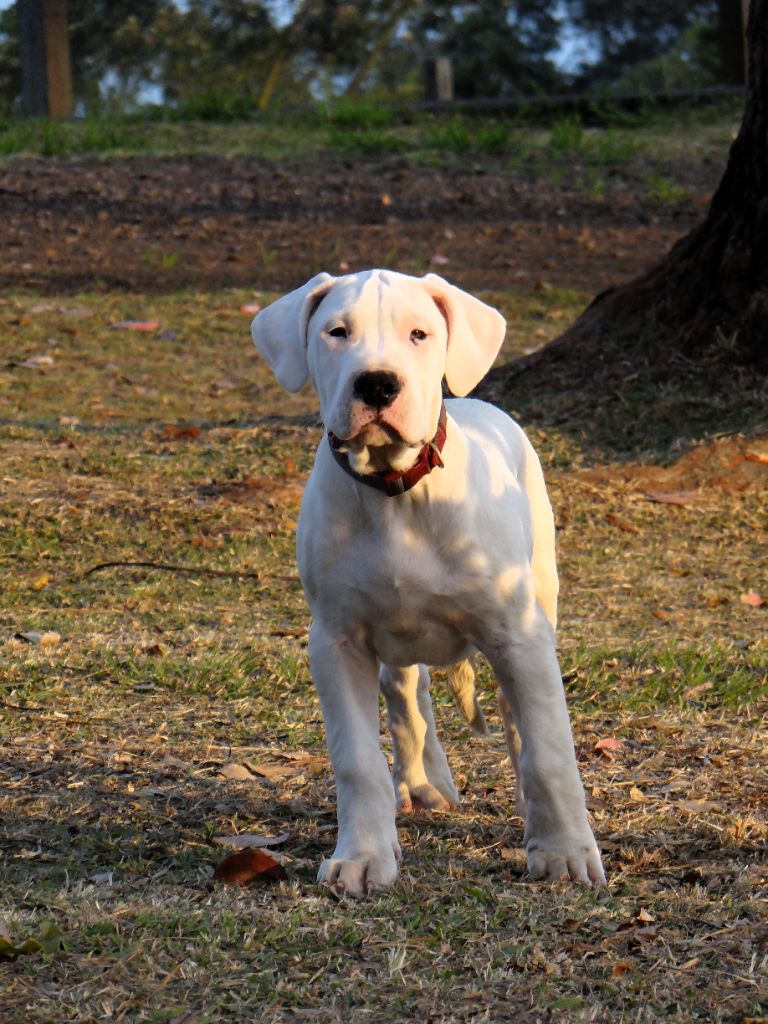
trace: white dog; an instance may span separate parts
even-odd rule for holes
[[[442,401],[443,378],[453,395],[466,396],[490,368],[503,340],[506,324],[498,312],[431,273],[420,279],[378,269],[336,278],[322,273],[259,313],[253,321],[252,337],[282,386],[295,393],[309,378],[318,394],[327,435],[319,447],[303,501],[297,535],[299,572],[313,616],[309,647],[312,674],[320,697],[337,788],[339,836],[333,856],[321,864],[318,881],[357,896],[394,883],[401,854],[395,822],[396,809],[449,809],[460,801],[434,725],[426,664],[449,666],[449,679],[476,731],[483,729],[482,717],[473,698],[472,654],[482,651],[495,671],[510,752],[517,769],[519,810],[525,814],[524,842],[532,878],[570,878],[587,884],[605,881],[600,858],[588,821],[555,647],[557,584],[553,519],[538,459],[520,427],[494,406],[464,398]],[[393,780],[379,744],[379,689],[385,695],[393,741]]]

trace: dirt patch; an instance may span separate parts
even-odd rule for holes
[[[713,183],[709,170],[698,168],[682,201],[664,204],[652,202],[642,181],[624,174],[591,191],[570,178],[560,184],[524,171],[470,166],[435,168],[396,158],[323,159],[281,167],[259,159],[134,157],[106,163],[91,159],[17,159],[0,167],[0,216],[2,220],[0,287],[31,287],[48,293],[97,288],[154,291],[245,286],[277,291],[295,286],[317,270],[342,271],[383,264],[419,274],[434,268],[471,289],[488,290],[550,282],[594,293],[644,270],[699,220]]]
[[[688,452],[671,466],[662,466],[632,463],[593,467],[580,473],[581,479],[598,484],[611,484],[629,492],[640,492],[676,503],[672,500],[676,495],[684,504],[683,495],[691,502],[703,491],[734,493],[766,490],[768,486],[768,437],[755,437],[748,439],[737,437],[699,446]]]

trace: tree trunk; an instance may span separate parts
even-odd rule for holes
[[[73,104],[66,0],[18,0],[19,36],[22,76],[22,113],[28,117],[48,116],[59,118],[72,117]]]
[[[745,17],[742,12],[743,0],[718,0],[718,38],[720,53],[720,76],[723,83],[734,85],[742,85],[745,80],[745,60],[744,25]]]
[[[48,112],[48,95],[47,91],[45,37],[43,25],[43,7],[42,0],[18,0],[18,17],[22,88],[22,114],[26,117],[45,117]]]
[[[612,361],[627,360],[633,350],[657,375],[680,366],[680,356],[697,361],[718,351],[730,361],[761,370],[768,370],[768,0],[752,0],[747,32],[749,56],[746,108],[740,130],[730,152],[727,168],[702,224],[677,243],[663,260],[640,278],[599,295],[565,334],[537,353],[499,370],[498,383],[506,383],[531,366],[572,357],[583,369],[594,357],[605,367]]]

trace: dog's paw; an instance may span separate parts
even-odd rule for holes
[[[526,849],[529,873],[534,880],[569,880],[589,886],[605,884],[606,880],[599,852],[591,833],[576,841],[540,840],[533,836],[526,844]]]
[[[447,794],[429,783],[410,786],[403,782],[396,784],[396,803],[398,813],[408,814],[420,811],[447,812],[456,808],[459,803],[459,796],[452,784]]]
[[[369,855],[351,859],[337,858],[335,855],[321,863],[317,879],[320,884],[330,888],[338,894],[347,894],[354,897],[364,897],[374,891],[391,887],[397,878],[400,850],[398,846],[380,855]]]

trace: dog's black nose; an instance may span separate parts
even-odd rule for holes
[[[359,375],[354,382],[353,391],[354,397],[360,400],[366,405],[376,409],[381,409],[390,405],[399,393],[403,385],[395,373],[387,371],[369,371]]]

